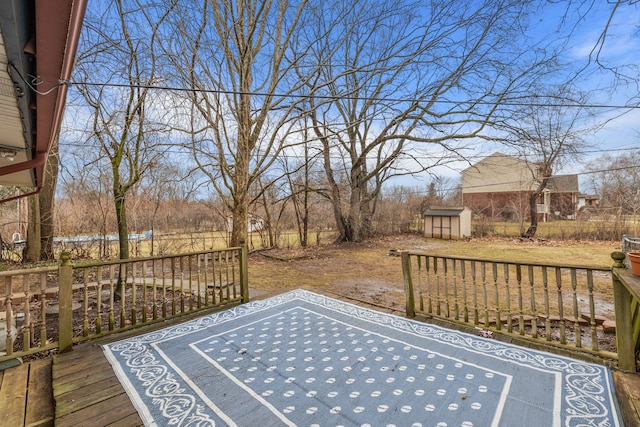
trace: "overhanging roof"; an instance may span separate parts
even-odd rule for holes
[[[67,86],[63,83],[70,78],[85,11],[87,0],[0,0],[0,185],[9,186],[33,187],[36,192],[43,186],[45,166],[51,146],[57,139],[64,110]]]

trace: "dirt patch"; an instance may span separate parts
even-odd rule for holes
[[[249,263],[249,288],[270,292],[278,292],[303,287],[320,289],[379,305],[396,308],[402,308],[404,304],[402,270],[400,254],[403,250],[427,250],[447,247],[447,243],[432,242],[418,236],[408,235],[381,238],[361,243],[345,243],[290,249],[276,249],[251,253]]]

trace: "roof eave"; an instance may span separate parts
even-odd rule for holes
[[[70,79],[87,3],[88,0],[60,0],[53,2],[49,0],[35,0],[34,24],[35,32],[35,70],[38,84],[34,102],[27,107],[35,112],[35,125],[29,115],[23,113],[22,117],[26,142],[25,147],[27,151],[24,161],[0,167],[0,186],[3,176],[26,170],[33,170],[33,187],[40,189],[45,181],[45,166],[51,147],[57,139],[64,110],[67,87],[64,83]],[[16,16],[16,27],[29,27],[30,16]],[[25,68],[20,72],[23,76],[28,75]],[[31,88],[27,87],[29,92],[35,92]],[[19,48],[33,47],[25,45]],[[28,140],[33,134],[33,141]]]

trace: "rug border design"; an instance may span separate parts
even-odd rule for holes
[[[154,354],[155,344],[177,338],[193,332],[226,322],[298,299],[343,314],[353,316],[361,320],[383,325],[428,339],[444,342],[452,346],[483,355],[509,361],[522,366],[561,373],[565,407],[564,413],[557,413],[562,425],[579,425],[620,426],[615,397],[607,391],[613,391],[610,373],[607,367],[480,337],[364,308],[305,290],[299,289],[263,300],[254,301],[219,312],[192,320],[186,323],[102,346],[105,355],[112,365],[116,374],[138,411],[145,415],[143,419],[146,425],[156,425],[144,403],[140,399],[114,353],[119,353],[127,367],[145,387],[147,395],[151,397],[171,425],[216,425],[215,421],[206,415],[194,399],[184,393],[184,384],[179,382]],[[221,412],[216,412],[223,422],[234,425],[233,421]],[[614,424],[607,423],[608,418],[613,420]]]

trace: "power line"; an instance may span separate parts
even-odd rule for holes
[[[631,105],[585,104],[566,102],[557,103],[541,102],[502,101],[497,103],[483,100],[473,100],[459,101],[424,98],[401,98],[334,95],[303,94],[268,92],[248,92],[219,89],[205,89],[152,85],[116,83],[109,83],[66,81],[60,84],[66,84],[70,86],[77,86],[81,85],[133,89],[164,90],[162,91],[182,92],[203,93],[223,95],[245,95],[263,97],[294,98],[299,99],[334,100],[374,101],[395,102],[420,103],[427,102],[439,104],[468,104],[490,106],[498,104],[513,107],[552,107],[575,108],[608,109],[618,110],[622,109],[631,110],[640,109],[640,104]],[[536,94],[533,98],[542,98]]]

